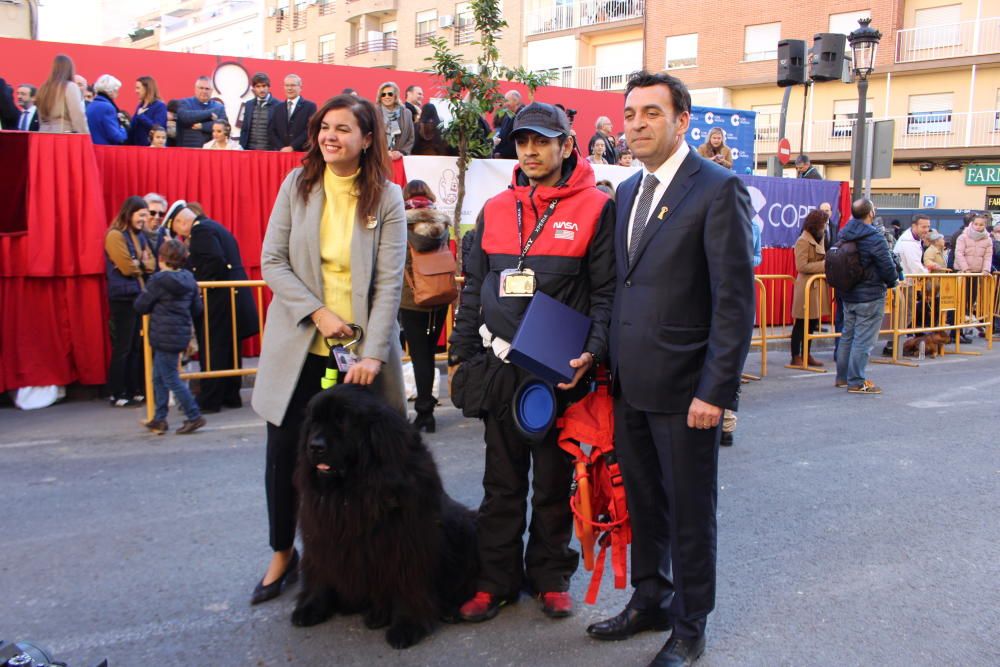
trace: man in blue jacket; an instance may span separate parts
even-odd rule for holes
[[[852,206],[852,218],[837,237],[840,242],[852,241],[856,243],[861,264],[864,270],[863,278],[851,289],[840,291],[839,298],[843,302],[844,320],[836,361],[837,370],[836,387],[847,387],[850,393],[865,394],[879,394],[882,390],[864,376],[872,347],[877,339],[884,312],[886,289],[896,287],[898,274],[886,240],[873,226],[875,218],[875,207],[871,200],[862,198],[855,201]]]
[[[195,97],[180,99],[177,114],[177,131],[176,146],[183,147],[202,148],[204,144],[212,140],[212,123],[216,120],[228,120],[225,108],[221,103],[212,100],[212,83],[210,77],[202,76],[197,79],[196,84]]]

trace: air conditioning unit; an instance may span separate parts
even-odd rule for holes
[[[269,9],[268,13],[268,17],[270,18],[274,18],[278,13],[278,8],[274,7],[273,7]]]
[[[453,27],[454,23],[454,15],[441,15],[439,18],[439,28],[444,29]]]

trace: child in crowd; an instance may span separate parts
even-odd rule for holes
[[[158,125],[154,125],[150,130],[149,134],[150,142],[150,147],[157,148],[165,148],[167,145],[167,129]]]
[[[189,254],[184,244],[176,240],[166,240],[159,250],[160,271],[148,280],[145,291],[136,299],[134,308],[141,314],[152,313],[150,325],[150,343],[153,349],[153,376],[155,407],[154,419],[144,424],[153,433],[161,435],[168,430],[167,417],[169,392],[173,392],[183,409],[186,419],[176,433],[189,434],[204,426],[206,422],[189,388],[179,377],[178,366],[179,356],[187,347],[192,335],[193,318],[199,316],[203,309],[203,302],[193,274],[183,268]]]

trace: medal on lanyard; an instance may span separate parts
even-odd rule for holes
[[[532,297],[537,290],[537,280],[533,270],[524,266],[525,258],[555,209],[559,199],[554,199],[540,218],[527,241],[523,246],[516,269],[506,269],[501,271],[499,293],[500,297]],[[519,246],[522,242],[523,216],[523,205],[519,200],[516,205]]]

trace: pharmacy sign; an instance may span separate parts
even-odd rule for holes
[[[1000,165],[966,165],[965,181],[965,185],[992,186],[1000,185]]]

